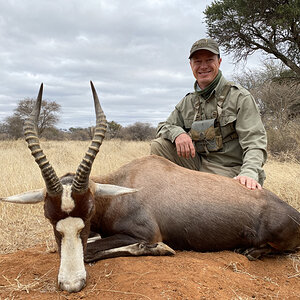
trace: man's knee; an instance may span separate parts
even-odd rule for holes
[[[153,154],[165,157],[168,156],[169,153],[174,151],[174,147],[175,147],[169,140],[162,138],[157,138],[151,142],[151,148],[150,153]]]
[[[150,154],[153,154],[158,155],[158,152],[159,154],[161,148],[161,144],[159,143],[158,139],[154,139],[156,140],[152,140],[150,146]]]
[[[200,168],[200,164],[201,164],[199,156],[197,155],[193,158],[188,159],[178,156],[176,149],[176,145],[169,140],[162,138],[157,138],[151,142],[151,154],[155,154],[156,155],[161,156],[171,161],[176,164],[189,169],[195,170],[199,170]]]

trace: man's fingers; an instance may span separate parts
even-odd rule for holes
[[[236,176],[238,177],[234,177],[234,179],[238,180],[240,184],[244,185],[245,186],[250,189],[254,190],[257,189],[261,190],[262,188],[262,186],[255,180],[249,177],[245,176]]]
[[[247,184],[246,183],[246,181],[245,177],[242,177],[238,178],[240,183],[243,185]]]
[[[180,144],[176,144],[176,147],[178,156],[182,156],[182,149],[181,151],[182,145]]]
[[[190,143],[186,143],[182,148],[183,150],[181,152],[183,157],[187,158],[187,159],[191,157],[195,157],[195,149],[193,144],[192,142]]]
[[[190,158],[190,156],[194,157],[195,155],[195,149],[192,141],[190,137],[186,134],[180,134],[175,140],[176,148],[178,156],[180,156],[186,158]]]
[[[253,180],[248,180],[250,179],[246,180],[245,179],[245,184],[247,188],[251,189],[255,189],[255,186],[253,182],[251,181]]]
[[[184,155],[185,158],[189,158],[190,156],[190,152],[189,145],[187,144],[184,145],[184,152],[185,150]]]
[[[260,185],[257,181],[257,189],[262,190],[262,188],[261,183]]]
[[[191,153],[191,157],[193,157],[194,158],[196,154],[195,148],[192,142],[190,147]]]

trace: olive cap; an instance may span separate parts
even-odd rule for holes
[[[206,38],[208,39],[201,39],[195,42],[192,46],[190,53],[189,59],[191,59],[191,58],[196,51],[201,50],[207,50],[215,54],[220,54],[218,43],[214,40],[210,38]]]

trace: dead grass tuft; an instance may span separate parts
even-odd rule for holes
[[[13,292],[18,292],[25,291],[28,295],[30,291],[51,292],[53,292],[57,289],[55,288],[56,284],[52,278],[53,276],[49,277],[50,274],[54,271],[54,267],[41,276],[36,278],[35,279],[34,281],[25,283],[22,278],[23,271],[21,271],[18,275],[13,281],[9,279],[4,275],[1,276],[6,280],[7,284],[5,285],[1,285],[0,287],[0,291],[3,290],[11,294],[13,294]]]
[[[295,271],[295,274],[292,274],[288,275],[288,278],[296,278],[300,279],[300,255],[298,251],[298,254],[290,254],[289,257],[292,261],[292,264]]]
[[[251,274],[250,273],[245,271],[245,267],[241,264],[237,262],[231,262],[224,268],[227,269],[231,269],[233,272],[243,274],[249,276],[251,280],[257,280],[259,279],[264,281],[269,282],[277,286],[279,285],[270,278],[268,277],[261,277]]]

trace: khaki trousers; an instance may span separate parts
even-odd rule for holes
[[[176,164],[189,169],[204,172],[222,175],[223,176],[232,178],[236,176],[240,173],[241,166],[227,167],[207,161],[204,157],[196,153],[195,157],[187,159],[185,158],[179,157],[177,153],[175,144],[170,141],[166,139],[161,138],[157,138],[151,142],[151,153],[156,155],[161,156],[175,163]],[[258,177],[259,177],[258,182],[263,186],[264,181],[266,177],[264,171],[262,170]]]
[[[175,144],[170,141],[166,139],[161,138],[157,138],[151,142],[151,153],[156,155],[161,156],[175,163],[176,164],[189,169],[204,172],[222,175],[228,177],[232,178],[238,175],[240,171],[240,166],[230,167],[225,167],[221,165],[215,164],[208,161],[196,153],[195,157],[187,159],[182,157],[179,157],[177,153]]]

